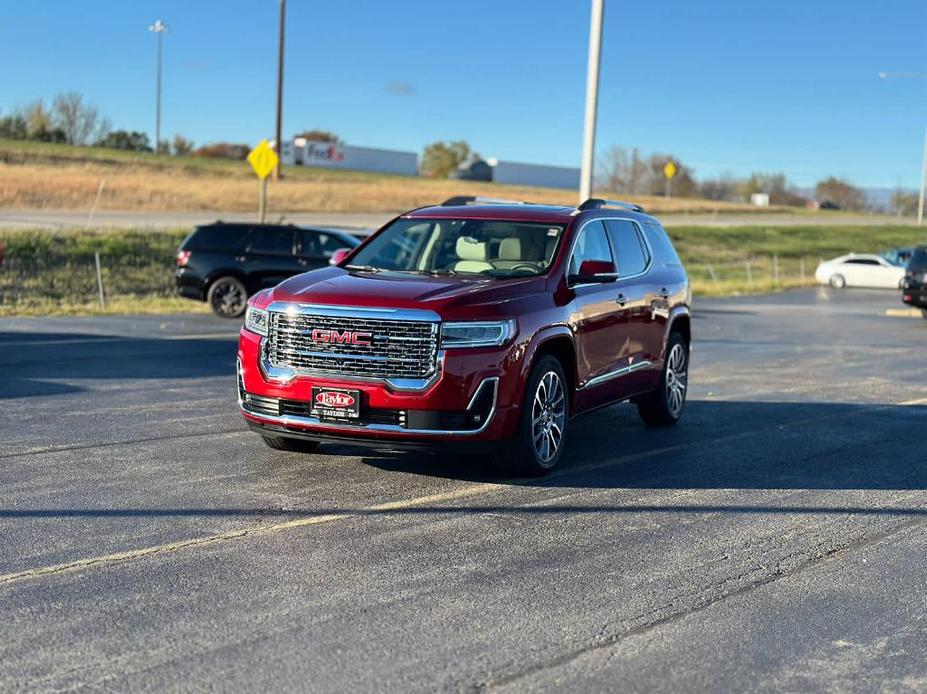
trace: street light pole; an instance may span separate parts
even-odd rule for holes
[[[583,152],[579,195],[580,203],[591,197],[594,165],[596,120],[598,99],[598,87],[601,51],[601,40],[604,9],[604,0],[592,0],[591,13],[584,123]]]
[[[286,0],[280,0],[279,7],[278,65],[277,76],[277,96],[276,111],[275,148],[278,155],[278,160],[274,175],[274,180],[279,180],[282,176],[281,172],[282,146],[282,111],[283,89],[284,55],[285,28],[286,8]]]
[[[918,226],[923,224],[925,201],[925,190],[927,190],[927,129],[925,129],[925,140],[922,173],[922,178],[919,197],[918,214]]]
[[[162,80],[162,43],[163,33],[169,29],[160,18],[153,24],[148,26],[148,30],[155,33],[157,37],[157,60],[156,93],[156,116],[155,153],[158,153],[161,140],[161,102]]]

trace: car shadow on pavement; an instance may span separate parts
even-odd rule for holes
[[[234,383],[234,368],[237,342],[233,336],[223,335],[212,337],[176,335],[170,338],[126,337],[78,333],[0,332],[0,400],[72,393],[85,390],[84,386],[67,381],[135,379],[184,379],[225,375]]]
[[[927,423],[927,407],[809,402],[689,401],[684,418],[677,426],[665,429],[644,427],[632,405],[617,405],[573,421],[565,454],[558,468],[547,477],[513,480],[489,460],[485,452],[449,451],[440,456],[412,453],[384,456],[368,452],[364,459],[369,465],[388,471],[492,483],[540,487],[675,489],[768,489],[927,490],[927,460],[923,455],[922,435]]]

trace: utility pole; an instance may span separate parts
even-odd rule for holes
[[[601,40],[604,9],[604,0],[592,0],[591,7],[590,32],[587,74],[582,164],[579,197],[581,203],[591,197],[595,150],[595,137],[598,95],[598,87],[601,51]]]
[[[281,171],[282,151],[282,113],[283,91],[284,56],[286,9],[286,0],[280,0],[279,5],[278,67],[277,72],[277,93],[276,112],[275,147],[278,159],[274,174],[274,180],[279,180],[282,175]]]
[[[158,153],[161,140],[161,103],[162,81],[162,41],[164,32],[168,31],[168,26],[164,24],[162,20],[158,19],[154,24],[148,26],[148,31],[156,33],[157,39],[157,65],[156,88],[156,125],[155,142],[154,151]]]
[[[927,190],[927,129],[925,129],[925,138],[924,153],[922,173],[922,178],[919,197],[918,214],[918,226],[923,224],[925,201],[925,190]]]

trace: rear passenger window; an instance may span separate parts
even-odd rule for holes
[[[677,253],[666,231],[658,224],[648,223],[644,225],[646,235],[656,259],[668,266],[676,266],[681,267],[681,262]]]
[[[619,276],[627,277],[641,274],[646,268],[649,262],[649,254],[634,223],[626,220],[609,220],[605,222],[616,254]]]
[[[250,238],[249,251],[253,253],[258,253],[276,255],[292,255],[293,247],[293,230],[290,228],[272,229],[260,228],[255,228],[252,232]]]
[[[236,251],[242,247],[246,233],[248,227],[236,226],[209,226],[196,229],[184,244],[183,250],[220,252],[225,251]]]
[[[575,244],[570,264],[569,273],[573,275],[579,274],[579,269],[582,263],[587,260],[614,262],[604,226],[601,221],[594,221],[585,225],[580,231]]]

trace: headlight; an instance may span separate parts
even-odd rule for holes
[[[443,323],[441,333],[441,345],[446,348],[499,346],[505,344],[515,335],[516,327],[516,321],[513,319],[500,321],[460,322]]]
[[[262,309],[258,309],[248,305],[246,312],[244,326],[246,329],[259,335],[266,336],[268,325],[268,312]]]

